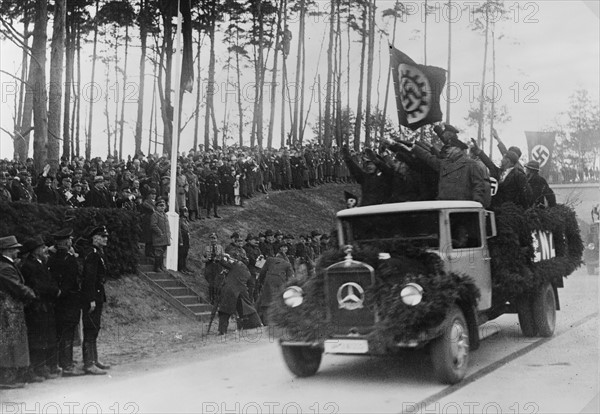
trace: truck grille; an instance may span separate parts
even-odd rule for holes
[[[364,305],[365,292],[374,281],[374,273],[373,268],[366,264],[351,260],[347,260],[333,265],[327,269],[326,280],[327,320],[335,333],[343,335],[352,334],[364,334],[375,324],[375,313]]]

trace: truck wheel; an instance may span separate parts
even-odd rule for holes
[[[545,283],[540,290],[534,297],[532,303],[532,312],[534,324],[537,332],[537,335],[543,337],[549,337],[553,335],[555,329],[556,315],[556,305],[554,291],[550,283]]]
[[[322,357],[322,349],[308,346],[291,346],[281,345],[284,360],[290,371],[298,377],[308,377],[313,375],[318,371]]]
[[[469,354],[469,333],[467,324],[462,311],[457,306],[453,306],[450,310],[446,320],[449,322],[443,330],[443,334],[432,342],[431,349],[431,357],[436,378],[443,383],[452,384],[459,382],[464,378],[468,366]]]
[[[587,265],[587,271],[588,275],[596,275],[596,270],[594,265]]]
[[[532,337],[536,336],[537,332],[536,326],[534,320],[532,306],[533,301],[527,298],[518,303],[517,307],[518,317],[519,322],[522,333],[525,337]]]

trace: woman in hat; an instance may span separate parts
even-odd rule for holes
[[[41,236],[37,236],[24,242],[21,251],[25,256],[21,269],[25,282],[35,293],[38,299],[25,309],[30,354],[32,379],[36,380],[39,376],[49,379],[58,377],[63,371],[58,367],[58,350],[55,311],[56,302],[61,292],[55,280],[52,276],[46,264],[48,257],[48,250]]]
[[[2,335],[0,342],[0,389],[20,388],[25,385],[21,382],[23,371],[29,367],[30,363],[26,321],[25,320],[24,306],[36,297],[32,289],[27,286],[21,273],[15,263],[19,250],[22,245],[18,243],[15,236],[0,237],[0,316],[0,331]]]

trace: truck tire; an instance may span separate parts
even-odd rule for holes
[[[323,350],[319,348],[304,346],[291,346],[281,345],[284,360],[290,371],[295,375],[299,377],[306,377],[313,376],[318,370],[321,362]]]
[[[519,322],[522,333],[525,337],[535,337],[537,334],[537,330],[534,321],[532,306],[532,299],[526,298],[518,303],[517,307],[518,317]]]
[[[534,297],[532,303],[532,312],[534,324],[537,332],[537,335],[543,337],[549,337],[553,335],[555,329],[556,315],[556,299],[554,295],[554,291],[550,283],[545,283],[540,290]]]
[[[459,307],[455,305],[450,310],[446,319],[448,321],[443,331],[442,335],[434,340],[431,345],[431,357],[436,378],[443,383],[450,384],[454,384],[461,381],[466,374],[469,358],[469,332],[465,317]]]

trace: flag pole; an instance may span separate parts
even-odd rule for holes
[[[170,244],[167,249],[166,266],[167,270],[177,270],[179,237],[179,216],[176,210],[177,170],[179,139],[179,123],[180,101],[181,66],[182,54],[181,46],[182,16],[180,12],[180,0],[177,0],[177,22],[176,39],[175,70],[176,78],[174,90],[175,95],[174,110],[174,119],[172,129],[172,137],[171,158],[170,175],[169,210],[167,214],[170,230],[171,239]]]

